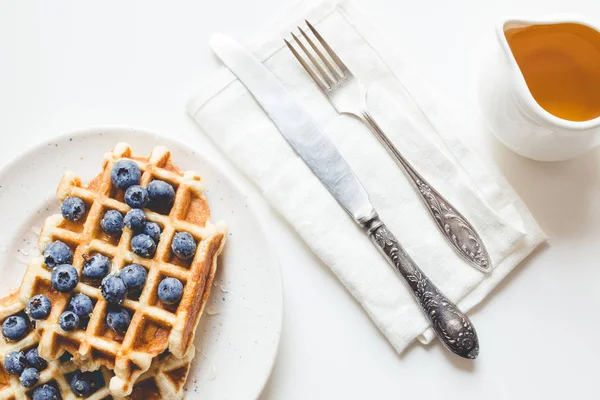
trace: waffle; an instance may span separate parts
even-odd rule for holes
[[[192,172],[183,173],[172,164],[170,154],[164,147],[155,147],[149,157],[134,157],[128,144],[120,143],[104,158],[103,171],[86,185],[74,173],[65,173],[56,192],[61,201],[70,196],[81,198],[86,204],[86,217],[77,224],[66,220],[60,215],[51,216],[46,220],[39,237],[38,246],[41,251],[54,240],[61,240],[73,249],[73,263],[81,278],[72,294],[54,291],[50,282],[51,271],[45,266],[43,256],[33,258],[28,267],[20,289],[19,301],[25,305],[32,296],[41,293],[49,297],[52,303],[52,311],[47,319],[36,324],[40,337],[39,354],[47,360],[58,360],[65,351],[73,355],[73,362],[85,370],[96,370],[103,366],[115,372],[109,384],[112,394],[117,397],[129,395],[137,378],[150,368],[152,359],[168,350],[175,358],[183,358],[191,348],[198,322],[209,295],[217,264],[217,258],[225,244],[226,228],[221,222],[215,225],[209,221],[210,211],[203,194],[200,177]],[[155,178],[171,183],[176,190],[174,203],[169,213],[165,214],[145,209],[147,220],[158,223],[163,230],[154,257],[150,259],[139,257],[129,249],[133,233],[126,227],[118,238],[107,236],[100,228],[100,221],[107,210],[117,210],[124,215],[131,209],[124,201],[124,193],[112,185],[110,174],[114,163],[121,158],[133,159],[142,170],[141,185],[145,186]],[[105,320],[108,305],[101,294],[98,283],[86,282],[81,273],[85,255],[101,253],[112,260],[111,274],[134,262],[148,269],[147,281],[139,297],[128,296],[122,306],[132,314],[130,326],[125,334],[118,334],[109,328]],[[65,309],[73,293],[86,293],[95,304],[86,328],[67,332],[58,327],[58,318]],[[185,284],[180,304],[173,306],[163,304],[157,297],[157,286],[164,277],[175,277]],[[170,242],[177,231],[189,232],[198,244],[193,260],[181,260],[172,254]]]
[[[179,359],[170,354],[165,354],[160,356],[152,362],[150,369],[140,376],[133,386],[133,391],[128,398],[134,400],[169,399],[182,399],[184,394],[184,386],[194,354],[195,350],[192,345],[184,358]],[[47,368],[40,372],[40,378],[37,384],[31,388],[26,388],[22,386],[17,376],[8,374],[0,362],[0,400],[21,400],[29,399],[36,387],[48,383],[53,385],[59,390],[62,400],[81,399],[72,392],[70,385],[70,379],[79,367],[66,355],[57,360],[49,361]],[[7,342],[0,334],[0,357],[2,361],[7,353],[14,351],[26,351],[39,345],[39,332],[32,327],[27,335],[18,342]],[[107,383],[114,377],[113,373],[103,366],[94,372],[99,387],[87,398],[93,400],[117,398],[111,394]],[[24,315],[24,308],[16,292],[0,299],[0,324],[9,316],[17,314]]]

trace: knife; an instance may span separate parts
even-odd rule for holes
[[[349,165],[326,135],[321,130],[305,109],[295,101],[289,92],[271,72],[246,49],[230,37],[222,34],[215,34],[210,41],[210,45],[215,53],[249,91],[274,123],[284,138],[345,210],[372,240],[387,260],[405,281],[437,335],[448,350],[464,358],[474,359],[478,356],[479,348],[478,336],[469,318],[454,304],[441,293],[405,251],[392,233],[381,220],[370,201],[368,194]]]

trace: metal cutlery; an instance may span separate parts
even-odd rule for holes
[[[245,86],[264,110],[290,145],[345,210],[372,240],[388,261],[405,281],[438,336],[447,349],[462,357],[473,359],[477,357],[479,350],[478,336],[468,317],[440,292],[408,255],[395,237],[381,220],[370,201],[366,191],[348,164],[333,144],[303,107],[297,103],[285,88],[260,61],[234,40],[224,35],[215,35],[211,40],[211,46],[217,55]]]
[[[461,256],[472,266],[484,272],[491,272],[491,262],[487,251],[480,237],[473,227],[461,213],[453,206],[420,175],[400,152],[386,135],[369,112],[366,103],[367,90],[342,61],[311,23],[306,21],[307,26],[320,44],[321,49],[302,28],[298,27],[300,34],[312,49],[312,53],[295,33],[291,34],[304,56],[288,41],[284,39],[286,44],[299,62],[338,112],[354,115],[367,124],[381,142],[403,169],[419,195],[443,236],[456,251]],[[323,49],[328,56],[323,55]]]

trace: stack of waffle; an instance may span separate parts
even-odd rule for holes
[[[95,371],[94,391],[88,398],[156,398],[175,399],[183,397],[183,389],[195,351],[192,344],[198,322],[208,298],[217,266],[217,259],[225,242],[225,224],[212,224],[209,219],[210,211],[203,193],[200,177],[192,172],[182,173],[171,161],[170,152],[157,146],[148,157],[134,157],[128,144],[120,143],[105,158],[102,172],[86,185],[73,173],[65,173],[56,193],[60,202],[72,196],[84,201],[86,215],[75,223],[59,215],[50,216],[46,221],[39,236],[38,245],[41,252],[51,243],[58,240],[66,244],[74,254],[72,264],[80,277],[75,289],[66,293],[55,290],[51,282],[51,271],[43,256],[34,257],[29,264],[19,290],[0,300],[0,324],[13,315],[22,315],[31,325],[23,338],[11,341],[0,335],[0,361],[9,353],[36,348],[48,365],[41,373],[36,385],[25,388],[15,374],[10,374],[0,362],[0,399],[27,399],[41,385],[52,385],[63,399],[75,398],[69,381],[76,371]],[[144,209],[146,220],[159,224],[161,232],[154,257],[142,258],[131,250],[132,231],[125,227],[118,236],[104,234],[100,222],[107,210],[115,210],[124,215],[132,208],[124,201],[124,192],[116,187],[111,180],[111,172],[115,163],[122,159],[134,160],[141,172],[140,186],[145,187],[154,179],[169,183],[176,190],[173,205],[167,210]],[[121,306],[129,313],[131,322],[125,332],[115,332],[106,323],[106,314],[110,306],[102,295],[99,282],[84,279],[82,272],[84,262],[91,254],[101,254],[111,260],[111,273],[116,275],[128,264],[139,264],[147,270],[147,278],[141,291],[127,295]],[[70,331],[63,330],[58,320],[74,294],[84,294],[92,300],[93,310],[84,326]],[[157,294],[159,283],[165,278],[175,278],[184,284],[181,299],[177,304],[164,304]],[[173,253],[171,243],[176,232],[188,232],[197,244],[195,254],[188,259],[177,258]],[[49,315],[45,319],[33,321],[23,312],[31,298],[39,294],[45,295],[52,304]]]

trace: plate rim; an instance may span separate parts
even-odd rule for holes
[[[79,128],[59,133],[35,142],[0,166],[0,174],[13,167],[23,159],[46,146],[52,145],[54,142],[100,134],[107,131],[128,131],[132,134],[137,134],[155,137],[158,141],[163,140],[173,143],[182,148],[189,148],[207,164],[222,175],[235,190],[243,196],[244,192],[230,174],[223,171],[212,158],[194,144],[189,145],[177,138],[168,137],[158,132],[146,128],[124,125],[95,125],[87,128]],[[279,306],[280,310],[278,314],[279,318],[277,340],[267,373],[258,388],[258,392],[251,398],[258,399],[263,392],[272,375],[279,353],[283,328],[284,306],[284,291],[280,260],[271,239],[266,234],[266,229],[255,204],[257,202],[252,197],[245,197],[248,204],[247,210],[257,222],[258,229],[265,239],[266,246],[269,250],[267,256],[272,262],[277,275]]]

